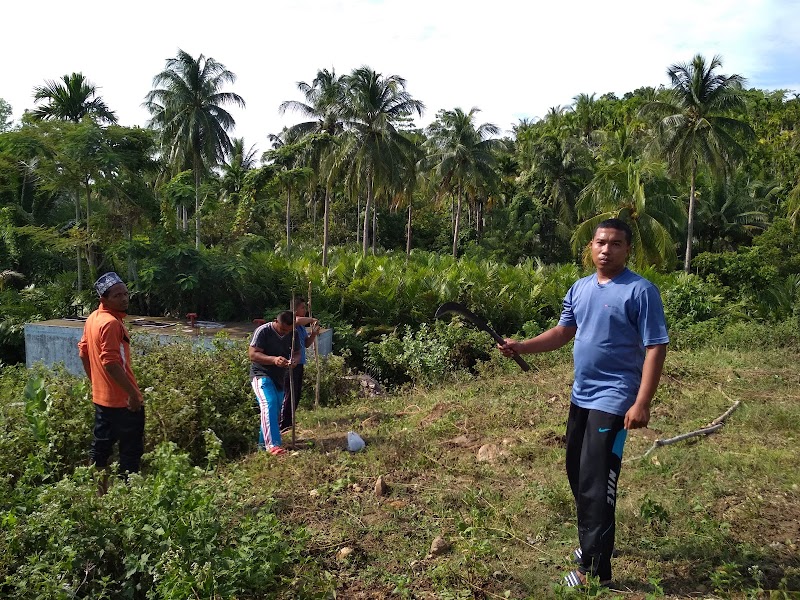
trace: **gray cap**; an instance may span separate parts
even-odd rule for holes
[[[98,294],[98,296],[103,296],[110,288],[119,283],[124,283],[117,273],[113,272],[109,272],[104,274],[95,282],[94,287]]]

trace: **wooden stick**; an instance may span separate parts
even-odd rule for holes
[[[727,411],[715,419],[708,425],[704,428],[663,440],[656,440],[650,448],[641,456],[629,459],[623,462],[629,462],[641,459],[646,457],[654,450],[659,447],[670,445],[690,438],[704,435],[708,435],[718,430],[723,426],[725,421],[735,409],[739,408],[740,402],[737,400]]]
[[[291,414],[291,425],[292,449],[295,449],[296,441],[295,418],[295,396],[294,373],[294,365],[291,365],[289,371],[290,394]],[[292,288],[291,300],[292,322],[292,334],[290,360],[294,360],[296,330],[296,324],[295,301],[294,289]]]
[[[317,341],[317,337],[315,337],[313,343],[315,359],[316,385],[315,383],[315,409],[319,408],[321,377],[319,366],[319,361]],[[312,286],[311,280],[308,283],[308,295],[307,299],[308,315],[312,319],[312,304],[311,302]]]

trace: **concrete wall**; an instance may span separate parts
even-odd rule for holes
[[[26,357],[26,366],[30,368],[37,363],[42,363],[47,366],[53,366],[58,363],[63,363],[68,372],[75,375],[81,375],[85,372],[78,354],[77,345],[83,333],[83,324],[66,326],[51,324],[34,323],[24,325]],[[214,336],[201,335],[190,337],[170,335],[151,330],[141,333],[157,337],[161,344],[176,343],[190,339],[195,347],[209,349],[213,347]],[[317,344],[320,357],[332,353],[333,329],[323,329],[317,339]],[[245,348],[250,339],[239,339],[229,338],[225,341],[230,344],[240,344]],[[307,350],[307,360],[313,360],[313,346]],[[134,336],[142,330],[132,328],[131,332]],[[135,354],[135,336],[131,351]]]
[[[58,363],[63,363],[67,371],[75,375],[80,375],[84,373],[82,363],[78,355],[77,345],[82,335],[83,328],[73,327],[33,324],[26,324],[24,328],[26,356],[26,365],[29,369],[35,364],[40,362],[50,367]]]

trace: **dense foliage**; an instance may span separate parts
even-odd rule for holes
[[[796,301],[800,254],[796,225],[800,194],[800,100],[783,91],[745,90],[742,75],[724,75],[718,56],[670,66],[671,88],[641,88],[621,96],[580,94],[569,107],[555,107],[540,120],[519,122],[509,138],[498,139],[495,125],[478,121],[479,110],[442,110],[425,130],[413,125],[425,104],[409,95],[404,78],[363,67],[344,75],[321,69],[310,83],[299,83],[300,100],[286,100],[279,109],[298,114],[302,122],[274,136],[274,147],[258,162],[254,150],[227,135],[234,122],[223,106],[244,100],[224,87],[235,84],[235,75],[215,59],[179,52],[157,76],[146,100],[153,115],[152,129],[123,127],[84,74],[75,73],[37,88],[37,108],[0,132],[0,360],[12,363],[22,359],[22,323],[92,309],[89,284],[100,271],[121,271],[134,292],[134,312],[181,317],[190,311],[215,320],[247,320],[271,314],[313,281],[315,311],[331,320],[354,366],[364,365],[365,343],[398,326],[420,327],[441,301],[459,299],[482,312],[503,331],[544,328],[558,315],[560,296],[578,272],[539,265],[580,263],[593,224],[611,215],[627,219],[634,231],[633,267],[665,274],[678,267],[678,255],[694,256],[690,269],[703,281],[679,284],[709,295],[693,301],[710,305],[676,315],[676,324],[691,314],[734,313],[737,303],[748,318],[785,319]],[[710,125],[708,130],[692,129],[695,117]],[[203,102],[189,108],[194,88]],[[459,262],[443,258],[444,253],[465,258]]]
[[[21,275],[23,283],[43,283],[71,263],[79,272],[79,290],[100,270],[116,267],[133,280],[155,278],[138,263],[145,255],[160,255],[175,246],[215,247],[227,254],[314,244],[321,248],[325,265],[329,245],[355,243],[366,253],[380,248],[478,254],[513,263],[524,257],[555,263],[576,259],[593,223],[604,216],[622,216],[634,226],[636,264],[670,270],[684,251],[732,251],[749,244],[777,218],[788,218],[793,226],[798,213],[800,162],[797,127],[800,101],[785,91],[745,90],[742,75],[724,75],[719,57],[671,66],[672,88],[641,88],[623,95],[579,94],[571,106],[554,108],[539,120],[519,122],[509,138],[497,139],[497,126],[478,122],[478,110],[441,110],[428,128],[416,128],[413,121],[425,106],[406,91],[404,79],[362,67],[344,76],[322,69],[311,82],[298,84],[302,100],[289,100],[279,107],[307,119],[274,136],[274,148],[264,154],[260,167],[245,142],[227,137],[233,122],[223,105],[244,103],[241,97],[222,88],[235,82],[235,75],[214,59],[180,52],[155,79],[156,88],[147,94],[153,130],[119,126],[93,85],[78,72],[38,88],[40,105],[0,137],[0,264]],[[179,264],[178,275],[184,286],[199,286]]]
[[[129,485],[114,485],[102,499],[97,496],[98,472],[83,466],[57,481],[41,482],[27,472],[40,466],[32,456],[21,478],[13,483],[7,475],[0,485],[3,514],[0,536],[0,591],[5,598],[146,598],[179,599],[195,596],[207,598],[255,598],[276,591],[285,563],[298,561],[302,532],[280,525],[269,504],[249,505],[249,481],[236,468],[209,473],[191,465],[186,455],[177,453],[174,444],[164,443],[148,456],[146,477],[132,476]]]

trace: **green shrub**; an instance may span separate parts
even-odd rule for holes
[[[473,371],[477,363],[488,359],[494,343],[488,335],[458,321],[450,324],[437,320],[433,325],[423,324],[416,331],[407,326],[398,332],[383,336],[380,342],[369,344],[367,348],[367,364],[375,377],[389,384],[398,385],[409,382],[424,385],[432,385]]]
[[[741,249],[735,252],[712,253],[706,252],[696,255],[691,264],[701,277],[706,278],[713,275],[727,288],[733,291],[737,297],[743,292],[756,295],[769,287],[775,280],[778,275],[778,269],[772,264],[775,260],[775,250],[756,246]]]
[[[746,350],[764,349],[769,350],[776,348],[797,348],[800,344],[800,328],[797,318],[792,318],[779,322],[739,322],[728,325],[723,331],[716,336],[705,341],[709,344],[733,349]]]
[[[676,276],[675,281],[661,290],[666,318],[671,333],[676,330],[684,330],[691,326],[713,319],[719,319],[725,316],[727,308],[724,291],[719,284],[713,281],[705,281],[695,275],[682,275]]]
[[[140,389],[146,390],[144,395],[147,414],[146,427],[146,447],[151,448],[164,441],[174,442],[196,462],[201,461],[208,451],[204,434],[210,428],[222,442],[222,448],[226,457],[233,458],[253,449],[258,433],[258,411],[248,377],[249,363],[246,353],[247,342],[231,343],[223,339],[216,340],[212,348],[207,350],[193,348],[189,341],[161,345],[149,335],[134,336],[132,347],[136,352],[133,363]]]
[[[164,444],[147,456],[148,478],[132,476],[128,486],[117,481],[105,497],[96,497],[98,471],[84,466],[55,484],[25,489],[26,503],[20,502],[20,488],[15,501],[5,496],[0,541],[0,594],[5,598],[157,598],[162,599],[264,597],[275,593],[281,573],[288,563],[298,558],[304,535],[302,531],[289,531],[279,523],[270,505],[247,506],[250,483],[241,472],[205,472],[191,465],[187,455],[177,453],[175,444]]]
[[[58,478],[76,465],[86,462],[89,448],[93,415],[88,382],[70,375],[61,368],[51,371],[41,368],[30,370],[20,367],[5,367],[0,375],[0,431],[0,469],[14,480],[26,473],[30,476],[34,472],[26,467],[26,462],[33,461],[40,465],[39,477],[43,479]]]
[[[797,348],[800,344],[800,329],[797,318],[792,318],[779,322],[759,322],[750,320],[728,323],[723,319],[713,318],[705,321],[686,325],[682,328],[670,331],[670,346],[676,349],[694,349],[711,346],[737,350],[771,349],[778,348]]]
[[[316,381],[317,365],[319,365],[320,375],[320,397],[319,402],[320,406],[331,406],[338,405],[350,398],[349,386],[345,385],[342,378],[346,375],[345,358],[334,354],[319,357],[319,363],[315,360],[313,350],[309,349],[307,353],[307,360],[304,370],[304,379],[301,403],[309,408],[314,406]]]

